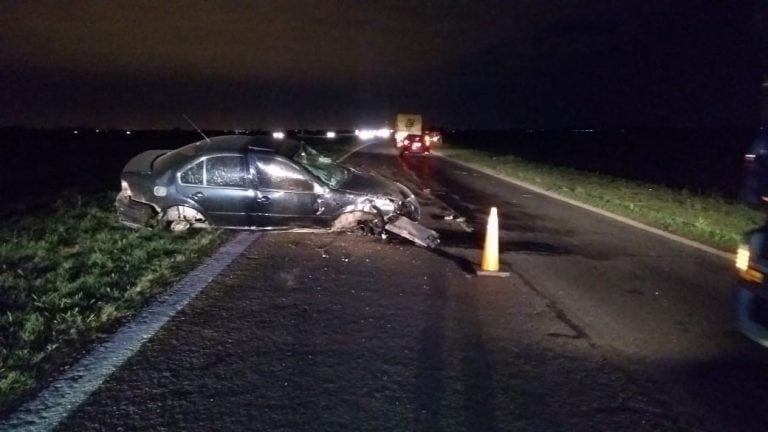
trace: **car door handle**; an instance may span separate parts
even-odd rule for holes
[[[258,198],[255,200],[259,203],[269,203],[271,200],[272,199],[268,196],[263,196]]]
[[[205,195],[205,194],[199,191],[193,193],[189,196],[193,199],[200,199],[204,197]]]
[[[317,199],[313,205],[313,211],[314,209],[316,215],[318,215],[324,212],[326,205],[325,201],[320,199]]]

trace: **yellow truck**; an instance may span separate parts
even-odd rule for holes
[[[422,135],[422,116],[419,114],[397,114],[395,134],[395,141],[400,142],[408,135]]]

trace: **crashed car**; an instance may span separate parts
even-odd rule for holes
[[[359,230],[378,235],[388,231],[407,238],[421,246],[432,247],[438,243],[437,233],[418,224],[421,209],[413,193],[402,185],[372,173],[364,173],[335,163],[303,142],[285,139],[235,135],[205,139],[174,150],[150,150],[137,155],[126,164],[121,175],[121,190],[116,199],[117,214],[121,222],[132,227],[160,227],[176,231],[211,227],[264,230],[276,230],[318,228],[332,230]]]

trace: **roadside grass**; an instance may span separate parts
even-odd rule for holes
[[[139,309],[223,241],[225,237],[218,231],[194,231],[180,235],[166,232],[132,230],[119,224],[116,217],[113,193],[84,197],[76,195],[61,199],[52,206],[4,223],[0,228],[0,414],[4,414],[55,372],[70,362],[89,344],[105,336]]]
[[[701,194],[654,184],[632,181],[601,174],[531,162],[513,155],[500,155],[468,148],[455,143],[447,142],[438,150],[440,154],[463,162],[483,167],[543,189],[646,224],[727,252],[734,252],[742,236],[748,230],[758,226],[766,219],[759,211],[753,210],[736,201],[726,199],[715,194]]]

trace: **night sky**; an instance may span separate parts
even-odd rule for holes
[[[399,112],[421,112],[430,125],[459,128],[681,126],[754,126],[759,112],[763,43],[757,18],[764,1],[579,1],[575,0],[473,1],[337,1],[252,2],[174,1],[77,2],[3,1],[0,6],[0,126],[79,126],[133,128],[189,127],[181,115],[186,114],[204,128],[335,128],[378,127]]]

